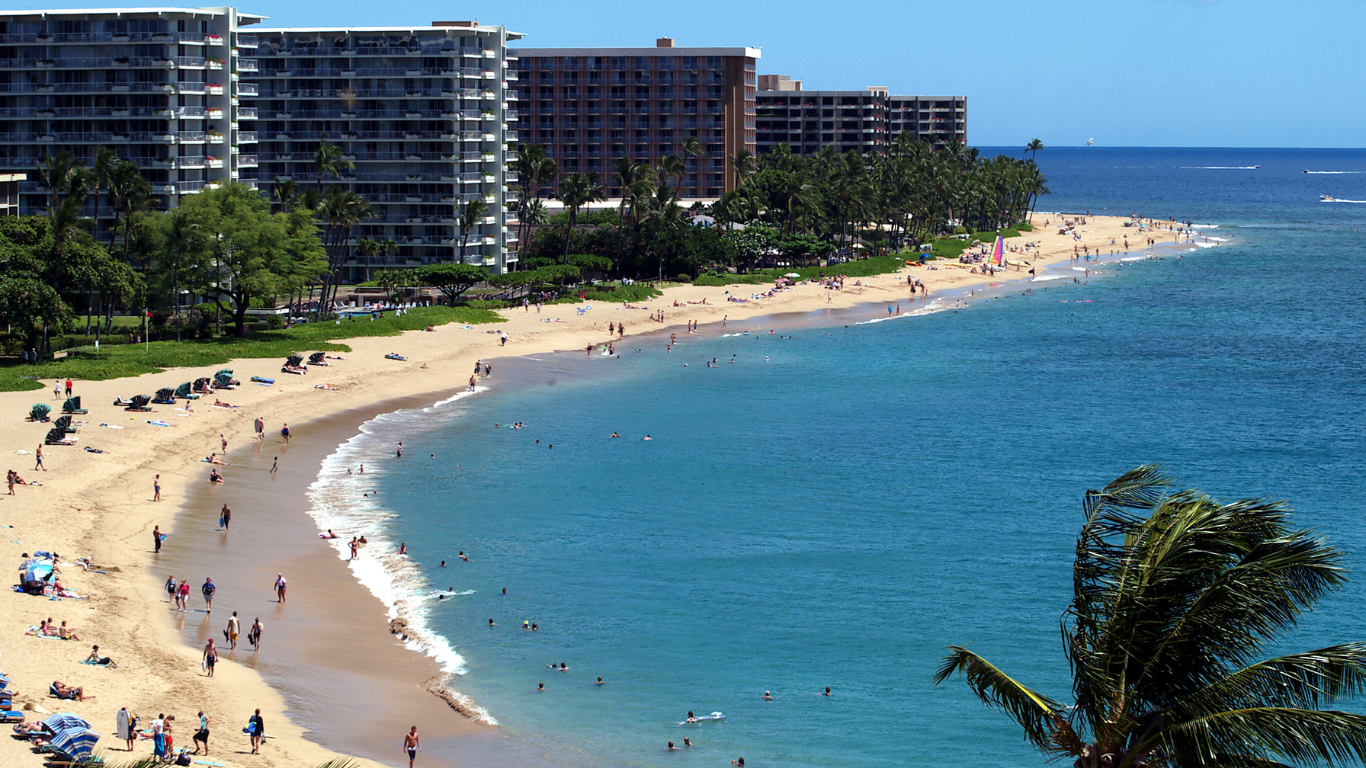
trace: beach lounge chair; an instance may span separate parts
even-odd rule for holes
[[[173,388],[162,388],[157,391],[152,401],[153,403],[167,405],[175,405],[175,394]]]
[[[198,399],[198,396],[192,392],[192,386],[190,382],[184,382],[175,389],[174,395],[176,398],[189,400]]]
[[[233,378],[233,371],[230,369],[222,369],[215,373],[214,377],[215,387],[222,389],[233,389],[240,385],[240,381]]]
[[[296,354],[289,357],[282,368],[282,372],[300,375],[306,374],[306,368],[303,367],[303,360],[302,356]]]
[[[72,414],[88,414],[88,410],[81,408],[81,396],[73,396],[65,400],[63,404],[63,413]]]
[[[213,387],[211,379],[207,378],[199,378],[194,381],[192,389],[194,393],[202,395],[213,393]]]
[[[125,409],[131,411],[147,412],[152,410],[148,405],[151,399],[148,395],[136,395],[131,399]]]
[[[74,434],[77,430],[72,424],[72,416],[68,414],[60,417],[52,422],[54,430],[55,429],[61,428],[66,434]]]
[[[325,352],[320,351],[310,354],[308,361],[308,365],[328,366],[329,364],[324,360],[325,356]]]
[[[28,420],[35,422],[45,422],[49,420],[49,415],[52,407],[44,403],[37,403],[32,406]]]
[[[61,428],[53,428],[48,433],[44,441],[45,445],[75,445],[76,439],[67,436],[65,430]]]

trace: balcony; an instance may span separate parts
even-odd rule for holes
[[[224,44],[224,41],[222,37],[217,35],[210,34],[204,36],[203,43],[210,46],[220,46]]]
[[[209,168],[213,168],[215,169],[223,167],[224,163],[223,159],[215,156],[208,156],[204,158],[204,164]],[[190,168],[196,167],[192,165],[184,165],[181,167]]]
[[[206,92],[210,95],[222,95],[224,91],[223,86],[219,84],[210,83],[203,86],[203,90],[198,92],[202,93]],[[182,84],[182,87],[187,84]]]
[[[258,158],[254,155],[239,155],[237,165],[239,168],[258,167]]]
[[[177,68],[186,69],[203,69],[206,65],[206,59],[202,57],[176,57],[172,60]]]
[[[199,180],[194,181],[185,181],[177,182],[174,186],[176,193],[181,194],[192,194],[203,190],[206,182]]]
[[[217,107],[211,107],[204,109],[203,116],[204,116],[210,119],[221,119],[224,114],[222,109]]]
[[[236,67],[239,72],[258,72],[258,63],[256,59],[248,59],[242,58],[237,60]]]
[[[180,94],[185,94],[190,95],[206,93],[206,87],[203,83],[183,82],[178,84],[177,89]],[[218,91],[221,93],[221,86]]]
[[[257,35],[246,35],[238,33],[237,38],[237,47],[246,49],[248,48],[253,49],[259,47],[259,40]]]
[[[203,143],[207,140],[206,134],[201,131],[181,131],[176,134],[177,141],[182,144]],[[221,142],[221,135],[218,137]]]
[[[251,131],[238,131],[237,138],[239,144],[258,143],[258,136],[257,132]]]
[[[186,156],[188,157],[172,158],[167,160],[172,167],[183,169],[204,169],[209,161],[205,156]],[[219,163],[217,167],[221,167],[221,160],[214,159]]]
[[[238,96],[249,97],[254,97],[259,95],[258,85],[254,83],[239,83],[236,90]]]
[[[224,134],[216,131],[206,133],[207,142],[211,144],[223,144],[225,140]]]
[[[254,120],[258,119],[258,112],[256,108],[252,107],[240,107],[237,111],[237,116],[239,120]]]

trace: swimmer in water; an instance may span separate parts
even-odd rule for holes
[[[823,695],[826,696],[830,696],[831,694],[831,690],[829,686],[826,686]]]
[[[491,627],[495,626],[495,622],[492,618],[488,618],[488,625]]]
[[[685,722],[693,723],[697,722],[697,721],[693,712],[689,711]]]
[[[768,701],[774,700],[770,691],[765,691],[763,696],[763,700]]]
[[[598,676],[595,685],[603,685],[606,683],[605,682],[601,676]]]
[[[692,747],[693,745],[689,739],[689,738],[685,737],[684,740],[684,747]]]

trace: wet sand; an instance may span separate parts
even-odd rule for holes
[[[387,401],[294,426],[296,434],[309,436],[286,447],[256,443],[230,453],[233,482],[217,486],[205,483],[191,490],[176,520],[176,546],[163,550],[158,563],[162,579],[171,575],[192,580],[190,610],[174,620],[183,640],[200,649],[211,636],[223,647],[220,665],[237,663],[255,670],[284,695],[288,717],[316,741],[338,751],[395,765],[407,762],[397,747],[410,725],[418,725],[424,744],[423,765],[452,766],[469,762],[468,750],[478,751],[480,765],[536,765],[535,756],[511,743],[495,729],[461,716],[421,684],[442,681],[446,676],[433,659],[408,649],[389,631],[385,606],[354,578],[334,550],[319,538],[306,493],[319,474],[321,461],[377,414],[430,405],[435,399],[431,395]],[[243,633],[236,651],[228,651],[222,633],[233,610],[238,611]],[[212,617],[204,612],[198,586],[210,575],[218,587]],[[244,636],[256,617],[263,621],[261,651],[253,651]],[[277,603],[273,583],[280,572],[288,581],[286,604]],[[225,502],[233,512],[228,532],[218,526],[219,511]],[[278,454],[281,468],[273,477],[268,470]],[[487,737],[473,740],[461,738],[484,732]],[[345,539],[359,532],[336,532]]]

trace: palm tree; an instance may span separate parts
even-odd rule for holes
[[[365,274],[362,282],[369,282],[372,259],[379,253],[380,245],[376,240],[366,238],[359,240],[356,246],[356,254],[365,260]]]
[[[386,264],[390,263],[392,257],[397,255],[399,248],[399,244],[390,237],[386,237],[379,242],[380,249],[379,253],[384,256]]]
[[[93,160],[90,191],[95,199],[94,221],[98,227],[100,203],[100,197],[102,190],[108,188],[113,170],[119,161],[116,151],[109,147],[101,147],[97,151]]]
[[[184,209],[178,208],[166,213],[165,226],[166,239],[165,246],[167,251],[174,254],[172,261],[173,303],[178,317],[181,298],[180,287],[181,265],[184,254],[198,246],[198,237],[197,226]],[[176,329],[176,340],[181,341],[182,324],[177,316]]]
[[[55,155],[44,155],[39,161],[39,172],[42,183],[50,189],[48,212],[49,218],[53,215],[59,204],[59,198],[66,193],[74,191],[75,184],[80,178],[80,171],[84,166],[67,151],[63,150]]]
[[[1038,151],[1045,148],[1043,143],[1037,138],[1033,138],[1025,148],[1025,152],[1031,153],[1031,159],[1034,159]]]
[[[121,219],[123,226],[124,247],[123,252],[123,260],[127,264],[134,225],[134,216],[148,208],[153,200],[152,188],[142,175],[136,163],[126,160],[117,163],[110,172],[109,185],[109,195],[116,214],[115,226],[111,234],[111,247]]]
[[[732,168],[735,172],[737,184],[742,183],[754,172],[756,165],[756,160],[754,154],[748,150],[741,149],[731,159]]]
[[[291,212],[300,199],[298,182],[292,179],[277,179],[272,185],[271,191],[272,197],[285,213]]]
[[[685,158],[694,158],[701,157],[704,153],[703,147],[695,135],[689,135],[683,142],[681,147],[682,153]],[[701,169],[694,167],[694,173]]]
[[[619,269],[622,262],[622,236],[628,209],[635,212],[639,203],[652,193],[654,181],[653,173],[647,164],[622,157],[614,161],[616,185],[621,189],[621,201],[619,205],[616,245],[616,259]]]
[[[673,177],[675,179],[674,188],[678,189],[682,177],[686,171],[686,165],[683,159],[674,154],[669,154],[662,158],[658,171],[658,175],[663,178]]]
[[[571,236],[576,222],[578,212],[582,206],[605,199],[605,190],[597,173],[593,172],[584,173],[578,172],[571,174],[561,181],[558,196],[569,212],[565,234],[565,242],[562,263],[567,263],[569,253]]]
[[[325,274],[319,304],[320,313],[333,302],[336,289],[339,285],[340,270],[348,249],[350,230],[358,223],[373,217],[374,213],[365,199],[354,192],[334,187],[329,189],[317,208],[317,214],[325,223],[323,243],[328,255],[328,268]]]
[[[1283,503],[1252,499],[1222,504],[1194,490],[1166,493],[1169,480],[1154,466],[1141,466],[1083,498],[1086,518],[1076,545],[1073,600],[1064,617],[1063,637],[1073,678],[1073,707],[1029,689],[972,651],[954,645],[934,679],[938,684],[959,671],[981,701],[1004,712],[1023,728],[1026,739],[1055,758],[1073,757],[1076,768],[1263,768],[1361,761],[1366,755],[1366,715],[1324,709],[1366,689],[1366,643],[1347,643],[1255,662],[1256,656],[1297,625],[1299,616],[1346,582],[1340,553],[1309,531],[1291,528]]]
[[[461,229],[460,254],[460,262],[465,264],[465,255],[468,239],[473,231],[488,213],[490,205],[481,199],[475,199],[468,202],[463,206],[459,220]]]
[[[314,162],[316,170],[316,189],[321,190],[322,182],[324,175],[339,177],[343,171],[354,170],[354,162],[344,157],[342,148],[329,142],[326,134],[322,134],[318,148],[315,151]]]

